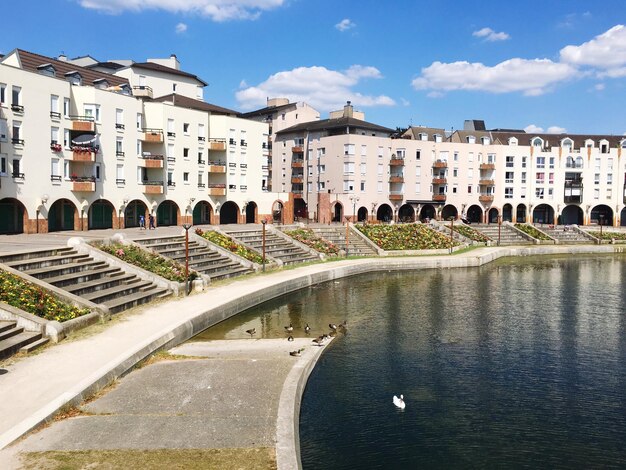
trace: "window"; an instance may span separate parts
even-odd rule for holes
[[[418,136],[419,140],[422,141],[427,141],[428,139],[428,134],[424,133],[419,133]]]
[[[545,178],[545,173],[541,172],[537,172],[536,175],[536,183],[539,184],[544,184]]]
[[[82,84],[82,77],[79,73],[75,72],[67,72],[69,73],[65,74],[67,81],[71,83],[72,85],[81,86]]]
[[[325,173],[325,165],[318,165],[318,173]]]
[[[51,177],[56,177],[51,180],[54,182],[60,183],[61,179],[61,175],[60,160],[57,158],[53,158],[51,161]]]
[[[123,146],[123,138],[121,137],[117,137],[116,140],[116,156],[121,157],[125,156],[124,155]]]
[[[456,177],[454,178],[458,177],[458,168],[453,168],[453,177]]]
[[[468,185],[467,189],[467,193],[470,194],[472,194],[472,185]]]
[[[142,129],[142,113],[137,113],[136,120],[136,125],[137,129]]]
[[[198,163],[200,164],[204,164],[205,162],[204,158],[203,157],[204,155],[202,150],[199,150],[198,153]]]
[[[467,136],[466,139],[467,143],[472,144],[474,144],[476,139],[475,136]]]
[[[459,153],[455,151],[453,154],[453,161],[458,162],[459,158]]]
[[[21,87],[16,86],[12,86],[12,105],[21,105]]]
[[[173,119],[168,119],[167,122],[167,136],[170,137],[175,137],[175,133],[174,128],[175,130],[175,124]]]
[[[421,168],[422,167],[418,166],[416,168],[416,177],[421,177]]]
[[[613,170],[613,158],[608,158],[607,161],[607,169],[609,170]]]
[[[55,95],[51,95],[50,108],[50,114],[51,118],[58,119],[60,119],[61,116],[59,110],[59,96]]]
[[[124,165],[122,164],[117,164],[116,167],[116,183],[119,184],[123,184],[125,183],[124,170]]]
[[[421,156],[421,154],[420,150],[417,150],[416,153],[416,160],[420,160]]]
[[[7,164],[8,158],[6,154],[0,154],[0,176],[7,176]]]
[[[536,188],[535,191],[535,197],[539,199],[543,199],[544,197],[544,189],[542,188]]]
[[[532,146],[535,147],[541,147],[543,146],[543,142],[541,138],[536,138],[532,140]]]
[[[594,191],[594,199],[599,199],[599,197],[600,193],[599,188],[595,188]]]
[[[474,154],[473,152],[469,152],[468,157],[468,162],[473,162],[474,160]]]
[[[188,159],[189,157],[189,148],[183,148],[183,158]]]
[[[70,130],[68,129],[64,129],[63,142],[64,148],[69,148],[70,146]]]
[[[199,124],[198,127],[198,140],[203,141],[206,139],[205,128],[206,127],[202,124]]]
[[[136,143],[136,149],[137,155],[142,155],[142,144],[141,140],[137,140]]]
[[[325,148],[318,148],[317,151],[317,157],[318,159],[325,155]]]
[[[545,168],[545,157],[537,157],[537,162],[536,167],[539,168]]]
[[[307,171],[309,177],[312,177],[313,175],[313,166],[311,165],[309,165]]]
[[[384,154],[384,151],[382,146],[379,146],[378,148],[378,152],[377,154],[379,158],[382,158]],[[626,146],[626,139],[624,142]]]
[[[125,129],[124,128],[124,114],[123,109],[116,109],[116,118],[115,125],[116,129],[121,130]]]
[[[70,114],[71,104],[71,102],[69,98],[64,98],[63,101],[63,116],[67,118]]]
[[[527,173],[526,172],[522,172],[521,175],[521,183],[524,184],[526,183],[527,175]]]
[[[396,152],[396,154],[397,158],[404,159],[406,155],[406,149],[402,148],[398,148]]]
[[[473,170],[474,169],[470,168],[469,167],[467,175],[468,179],[472,179],[473,177]]]
[[[594,183],[595,185],[599,185],[600,183],[600,175],[599,173],[595,173],[594,176]]]
[[[6,119],[4,119],[0,118],[0,142],[7,142],[8,140],[8,124]]]
[[[505,183],[512,184],[514,179],[514,172],[505,172]]]
[[[12,161],[12,176],[15,177],[20,177],[21,175],[20,159],[15,157]]]
[[[360,166],[360,173],[361,175],[365,175],[366,174],[366,170],[367,166],[366,163],[361,163]]]
[[[505,189],[505,199],[512,199],[513,197],[513,188],[509,187],[508,187],[506,188]]]
[[[57,127],[52,127],[51,130],[51,144],[58,144],[59,138],[59,128]]]
[[[21,126],[21,122],[19,121],[13,121],[12,130],[12,139],[17,140],[21,139],[20,134]]]
[[[361,156],[367,156],[367,146],[365,145],[361,145]]]
[[[189,135],[189,123],[183,123],[183,132],[185,135]]]
[[[325,182],[318,182],[318,191],[323,191],[325,188]]]
[[[355,153],[355,145],[353,144],[344,144],[344,154],[347,155],[354,155]]]
[[[353,192],[354,189],[353,184],[351,181],[344,181],[343,183],[344,192]]]
[[[527,164],[527,157],[523,156],[522,159],[522,168],[526,168]]]
[[[383,183],[379,181],[378,183],[377,181],[377,191],[378,193],[382,193],[383,191]]]
[[[382,164],[378,164],[377,167],[377,174],[378,176],[382,176],[383,174],[383,166]]]
[[[0,83],[0,104],[5,103],[6,103],[6,84],[2,83]]]
[[[458,186],[455,184],[454,184],[452,189],[452,193],[455,194],[457,194],[458,190]]]
[[[442,136],[439,134],[435,134],[434,137],[435,142],[440,143],[442,142]]]
[[[354,174],[355,166],[354,162],[345,162],[344,165],[344,174]]]
[[[490,144],[490,140],[489,137],[483,137],[482,136],[481,141],[483,145],[488,145]]]
[[[555,158],[553,157],[549,157],[549,167],[550,169],[554,169],[555,162]]]
[[[513,168],[514,166],[514,156],[506,156],[505,161],[505,166],[508,168]]]
[[[84,116],[91,117],[96,121],[94,122],[100,122],[100,105],[94,104],[85,104],[84,107]]]
[[[183,172],[183,183],[185,184],[189,184],[189,172]]]
[[[360,180],[360,190],[361,192],[365,192],[366,182],[362,180],[361,182]]]
[[[611,185],[613,182],[613,180],[612,173],[608,173],[607,176],[607,184]]]
[[[552,188],[548,188],[548,199],[553,199],[554,191],[554,189]]]
[[[595,160],[595,169],[596,171],[600,171],[601,167],[601,159],[597,158]]]
[[[415,190],[416,194],[420,194],[421,190],[421,184],[420,182],[416,182],[415,186]]]
[[[549,172],[548,179],[548,184],[554,184],[554,174],[552,171],[550,174]]]

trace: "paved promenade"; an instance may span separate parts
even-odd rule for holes
[[[245,309],[280,295],[321,282],[363,273],[401,269],[445,268],[479,266],[502,256],[569,253],[612,253],[625,247],[606,245],[508,247],[504,248],[487,247],[452,256],[443,256],[358,259],[324,263],[248,277],[210,288],[205,292],[138,308],[115,319],[110,324],[89,336],[66,340],[38,354],[23,358],[4,366],[6,372],[0,376],[0,448],[4,448],[53,415],[67,404],[78,404],[85,397],[105,386],[155,351],[174,347],[206,328]],[[312,354],[294,363],[292,370],[285,370],[275,378],[283,387],[272,392],[278,409],[276,436],[278,469],[296,468],[298,463],[294,451],[297,439],[296,430],[299,398],[308,374],[317,356]],[[260,386],[249,389],[250,393],[263,393]]]

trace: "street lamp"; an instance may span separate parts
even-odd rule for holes
[[[193,224],[187,223],[181,224],[185,230],[185,295],[189,295],[189,234],[189,230]]]
[[[267,220],[264,218],[262,221],[262,269],[264,273],[265,271],[266,257],[266,226]]]

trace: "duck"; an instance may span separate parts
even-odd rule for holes
[[[254,328],[246,330],[246,334],[247,332],[251,337],[256,334],[256,328]]]
[[[311,329],[309,325],[307,324],[309,323],[307,323],[304,328],[304,330],[306,334],[310,334]]]
[[[394,395],[393,398],[393,403],[397,408],[401,409],[405,409],[405,405],[406,407],[403,397],[402,393],[400,396],[401,397],[398,397]]]
[[[290,322],[289,326],[285,326],[284,328],[285,328],[286,333],[290,333],[293,332],[293,328],[294,329],[292,324]]]
[[[321,336],[318,337],[312,340],[313,342],[319,346],[322,346],[324,341],[324,338]]]
[[[294,341],[294,337],[291,335],[289,335],[287,339],[291,342]]]
[[[304,349],[302,348],[297,350],[291,351],[289,352],[290,356],[299,357],[300,357],[302,352]]]
[[[338,330],[337,329],[337,325],[332,323],[330,325],[329,323],[329,328],[334,331]]]

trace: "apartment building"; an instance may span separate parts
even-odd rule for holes
[[[348,103],[341,112],[331,113],[330,119],[290,127],[278,132],[273,153],[282,148],[291,167],[290,180],[284,171],[279,184],[291,185],[291,191],[295,196],[294,210],[304,206],[310,219],[322,222],[350,220],[361,221],[405,221],[467,217],[471,222],[494,223],[502,221],[554,224],[580,224],[626,225],[626,166],[621,158],[626,142],[625,136],[529,134],[521,130],[486,129],[483,121],[467,121],[463,130],[453,132],[427,127],[412,127],[399,136],[392,130],[366,121]]]
[[[154,214],[158,225],[221,223],[253,223],[271,215],[274,201],[288,200],[289,195],[268,192],[261,177],[268,129],[267,123],[241,118],[238,112],[203,102],[201,88],[207,84],[194,75],[181,71],[176,57],[139,64],[97,61],[89,56],[73,60],[65,58],[55,59],[17,49],[0,58],[0,233],[29,233],[138,226],[140,215]]]

